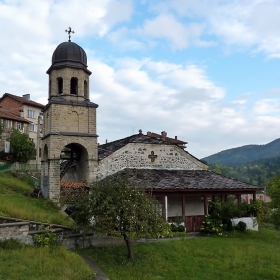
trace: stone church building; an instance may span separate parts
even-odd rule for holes
[[[98,146],[98,137],[96,129],[96,112],[98,105],[90,101],[89,96],[90,72],[87,67],[87,57],[85,51],[75,43],[71,42],[70,37],[68,42],[61,43],[55,50],[52,57],[52,63],[47,72],[49,79],[48,103],[43,110],[44,124],[42,142],[42,187],[44,196],[54,200],[58,198],[63,187],[74,188],[82,187],[89,183],[111,176],[128,176],[128,183],[133,187],[143,187],[159,201],[167,220],[172,221],[178,216],[183,216],[187,231],[198,231],[204,217],[208,212],[208,201],[215,196],[220,196],[223,201],[227,195],[235,195],[239,202],[242,194],[251,194],[255,200],[257,191],[262,190],[262,188],[228,178],[207,170],[208,166],[190,154],[185,149],[186,142],[173,138],[168,137],[166,131],[159,134],[150,132],[143,134],[141,130],[137,134]]]

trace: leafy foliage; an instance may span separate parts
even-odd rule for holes
[[[56,245],[58,244],[57,237],[53,230],[49,227],[51,226],[46,226],[48,227],[41,227],[40,230],[44,230],[45,231],[44,233],[36,234],[34,236],[35,243],[39,246],[47,247],[51,247]]]
[[[202,232],[206,234],[221,235],[222,235],[223,231],[223,227],[222,220],[216,217],[214,217],[210,215],[206,215],[202,223],[202,225],[200,229],[201,231]]]
[[[246,230],[247,226],[245,222],[241,221],[239,221],[237,225],[235,227],[236,230],[243,232]]]
[[[76,212],[73,216],[78,225],[82,226],[84,228],[92,227],[99,232],[109,234],[107,233],[119,232],[123,237],[126,243],[128,251],[128,257],[133,260],[133,253],[130,239],[133,237],[144,236],[162,236],[170,231],[169,224],[161,217],[161,210],[155,199],[148,197],[144,190],[140,189],[132,188],[126,184],[125,180],[119,179],[115,182],[113,182],[108,179],[104,179],[104,180],[93,185],[90,190],[89,195],[79,199],[75,204]]]
[[[268,194],[271,198],[272,199],[271,204],[273,208],[272,214],[271,217],[274,225],[276,229],[280,230],[280,173],[276,176],[270,181],[268,183],[269,188],[267,192]]]
[[[28,162],[34,155],[36,151],[35,150],[35,144],[30,140],[28,135],[24,133],[22,133],[18,130],[13,130],[13,131],[10,138],[10,143],[13,154],[16,161],[24,163]]]

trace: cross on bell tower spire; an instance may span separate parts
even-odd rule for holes
[[[69,40],[67,41],[71,42],[71,33],[76,33],[73,31],[72,30],[70,26],[67,31],[67,29],[64,31],[67,32],[69,36]]]

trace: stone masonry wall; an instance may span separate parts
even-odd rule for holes
[[[64,68],[57,69],[53,69],[49,77],[50,81],[51,81],[50,86],[50,90],[49,88],[50,95],[55,95],[55,96],[59,95],[58,90],[58,83],[57,79],[59,78],[63,78],[63,94],[70,95],[68,96],[71,100],[70,91],[71,78],[76,78],[78,79],[77,94],[78,98],[82,101],[83,97],[87,99],[89,98],[88,96],[89,88],[85,90],[84,87],[84,82],[85,80],[88,88],[89,84],[89,75],[85,71],[81,69],[77,69],[68,67],[64,67]]]
[[[15,223],[10,223],[0,224],[0,240],[11,239],[11,238],[19,240],[21,243],[28,244],[33,244],[33,237],[28,234],[29,232],[29,222],[19,222]]]
[[[94,176],[93,180],[104,177],[117,172],[127,167],[131,168],[148,169],[173,169],[180,170],[184,169],[189,170],[201,170],[206,169],[206,165],[205,165],[180,148],[172,145],[142,144],[138,144],[130,143],[123,148],[117,151],[108,157],[100,161],[99,165],[96,170]],[[152,162],[151,155],[152,151],[156,157]]]
[[[30,245],[34,244],[34,240],[33,235],[36,234],[43,234],[46,232],[43,230],[30,230],[34,222],[30,221],[24,221],[20,222],[20,221],[15,222],[16,219],[5,217],[0,217],[0,240],[12,239],[16,239],[21,243]],[[90,247],[94,242],[96,236],[92,233],[88,234],[84,236],[82,233],[72,233],[70,228],[64,228],[66,229],[61,229],[56,233],[58,242],[65,247],[70,250],[86,248]],[[41,223],[36,223],[37,227]],[[45,226],[48,224],[44,224]]]

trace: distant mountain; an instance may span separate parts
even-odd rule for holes
[[[264,145],[247,145],[222,151],[220,152],[204,158],[202,160],[207,162],[209,164],[215,164],[219,163],[223,165],[234,166],[246,163],[257,160],[262,159],[280,156],[280,138]]]

